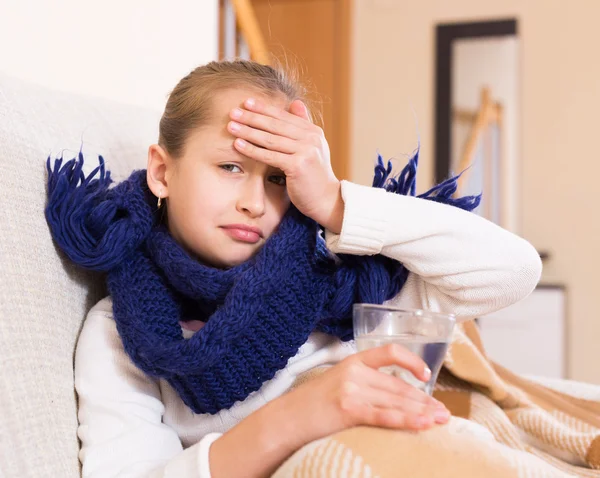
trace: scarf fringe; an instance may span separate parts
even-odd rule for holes
[[[420,148],[419,146],[413,154],[406,165],[398,175],[392,176],[393,167],[390,159],[385,166],[382,155],[378,153],[377,164],[376,162],[373,183],[373,187],[383,188],[389,192],[409,196],[416,196],[416,178]],[[449,178],[417,197],[454,206],[464,210],[471,211],[478,207],[481,201],[482,194],[462,197],[458,198],[454,197],[458,187],[458,180],[466,170],[459,174]]]
[[[84,157],[80,150],[78,157],[63,163],[62,156],[56,159],[52,168],[50,155],[46,164],[48,174],[47,189],[48,198],[45,215],[54,239],[67,256],[75,263],[90,270],[106,272],[115,268],[128,256],[134,252],[150,233],[153,222],[153,214],[143,194],[133,194],[132,201],[142,209],[126,207],[122,197],[128,184],[124,182],[111,189],[112,180],[110,171],[106,170],[104,158],[99,155],[99,165],[87,176],[83,173]],[[145,179],[144,170],[132,173],[140,179]]]

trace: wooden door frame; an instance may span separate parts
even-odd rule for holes
[[[352,109],[352,72],[353,64],[352,59],[353,45],[352,41],[353,35],[353,0],[336,0],[336,10],[339,22],[337,23],[339,30],[334,37],[340,42],[336,59],[337,64],[335,71],[340,72],[336,79],[338,86],[336,90],[336,104],[338,108],[335,120],[336,137],[342,139],[338,144],[338,153],[340,160],[332,162],[340,179],[350,179],[352,156],[351,151]]]

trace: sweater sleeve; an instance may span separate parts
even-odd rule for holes
[[[210,434],[194,445],[184,450],[176,431],[162,422],[164,410],[158,382],[148,377],[133,364],[125,352],[113,319],[110,299],[104,299],[91,310],[85,322],[77,345],[75,361],[75,385],[79,400],[78,413],[79,424],[78,435],[81,441],[80,457],[83,478],[211,478],[208,460],[210,446],[221,434]]]
[[[454,313],[459,321],[472,319],[506,307],[524,298],[532,292],[540,278],[542,267],[539,255],[532,245],[520,237],[473,213],[451,206],[424,199],[389,193],[380,188],[368,187],[342,181],[342,196],[345,204],[342,229],[339,235],[326,231],[327,245],[332,252],[365,255],[382,254],[403,263],[410,272],[406,283],[397,296],[390,301],[395,307],[418,308],[447,313]]]

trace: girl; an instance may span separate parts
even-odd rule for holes
[[[191,71],[172,91],[161,120],[159,142],[149,147],[147,170],[134,172],[129,179],[112,188],[103,162],[87,179],[81,172],[83,158],[49,169],[49,199],[46,215],[56,241],[75,263],[108,273],[109,296],[89,311],[76,350],[75,381],[78,398],[83,477],[267,477],[291,454],[305,444],[346,428],[361,425],[418,430],[447,422],[450,412],[432,397],[377,369],[390,365],[402,366],[424,381],[431,373],[421,359],[399,346],[387,346],[355,354],[351,325],[351,305],[356,302],[386,303],[405,308],[419,308],[455,314],[458,320],[467,320],[503,308],[527,296],[541,277],[540,257],[529,243],[470,212],[479,198],[451,199],[457,183],[451,179],[420,197],[414,197],[416,156],[396,179],[380,164],[373,189],[338,180],[332,172],[327,142],[321,129],[312,123],[299,87],[273,68],[245,61],[211,63]],[[297,377],[326,364],[332,366],[311,380],[294,387]]]

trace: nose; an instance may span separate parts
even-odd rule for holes
[[[256,176],[254,177],[250,177],[240,185],[240,190],[237,202],[237,209],[244,214],[248,215],[253,218],[260,217],[265,214],[265,192],[264,183],[261,177]]]

